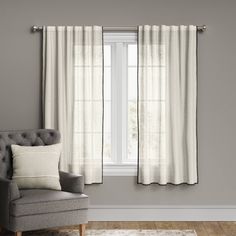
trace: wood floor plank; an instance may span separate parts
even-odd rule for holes
[[[222,229],[226,236],[235,236],[236,234],[236,222],[220,222],[220,225]]]
[[[170,222],[155,222],[156,228],[157,229],[171,229],[172,225],[172,223]]]
[[[203,222],[188,222],[188,229],[191,229],[195,230],[198,236],[209,236],[207,232],[204,227]]]
[[[120,229],[139,229],[140,228],[138,222],[127,222],[123,223],[125,222],[120,222]]]
[[[221,227],[220,228],[220,223],[218,222],[203,222],[204,227],[209,236],[225,236],[225,234]]]
[[[189,229],[188,224],[188,222],[171,222],[171,228],[174,229],[185,230]]]
[[[154,223],[155,222],[149,221],[151,222],[139,222],[138,226],[140,230],[141,229],[156,229],[156,227]]]

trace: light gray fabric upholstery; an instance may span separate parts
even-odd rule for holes
[[[25,231],[42,229],[58,227],[65,226],[73,225],[84,224],[88,222],[87,218],[87,214],[88,210],[77,210],[73,211],[62,212],[43,214],[18,217],[10,217],[10,226],[9,230],[16,232],[16,231],[20,231],[24,232]]]
[[[20,216],[51,213],[55,212],[72,211],[70,210],[88,209],[88,199],[87,195],[74,193],[52,190],[40,190],[21,190],[20,192],[22,197],[21,198],[11,202],[10,209],[10,214],[17,217]]]
[[[64,191],[75,193],[83,193],[84,187],[84,177],[81,175],[76,175],[65,172],[60,171],[60,181],[63,192]]]
[[[62,226],[84,224],[82,223],[87,223],[88,199],[86,195],[82,194],[84,185],[82,176],[76,176],[63,172],[60,173],[61,180],[60,181],[64,191],[34,189],[28,190],[19,190],[15,182],[11,180],[12,174],[12,160],[11,145],[14,144],[26,146],[39,146],[57,144],[60,140],[60,133],[55,130],[38,129],[38,130],[0,132],[0,225],[8,230],[17,231],[24,231],[48,228]]]

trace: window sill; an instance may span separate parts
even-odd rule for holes
[[[104,164],[103,171],[104,176],[137,176],[137,164]]]

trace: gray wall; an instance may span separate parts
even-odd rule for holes
[[[146,187],[135,184],[135,177],[106,177],[103,185],[87,186],[86,191],[90,197],[91,204],[132,204],[137,205],[158,204],[194,204],[198,205],[209,204],[229,205],[236,204],[236,176],[235,172],[236,164],[236,111],[235,107],[236,95],[236,1],[232,0],[153,0],[39,0],[0,0],[0,129],[25,129],[41,127],[40,96],[40,34],[31,34],[29,30],[31,25],[91,25],[95,24],[109,26],[129,26],[141,24],[207,24],[208,30],[203,34],[199,35],[199,104],[198,110],[199,142],[199,171],[200,183],[195,186],[171,186],[163,187],[155,185]]]

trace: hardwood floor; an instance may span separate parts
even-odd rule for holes
[[[194,229],[197,233],[198,236],[236,236],[236,222],[91,222],[87,225],[87,229]]]
[[[178,229],[182,230],[187,229],[193,229],[197,232],[197,236],[236,236],[236,222],[90,222],[86,225],[86,229]],[[81,228],[78,226],[74,226],[72,227],[65,227],[68,228]],[[4,235],[10,235],[3,232],[4,233],[0,233],[1,236]],[[12,235],[14,234],[9,234]]]

